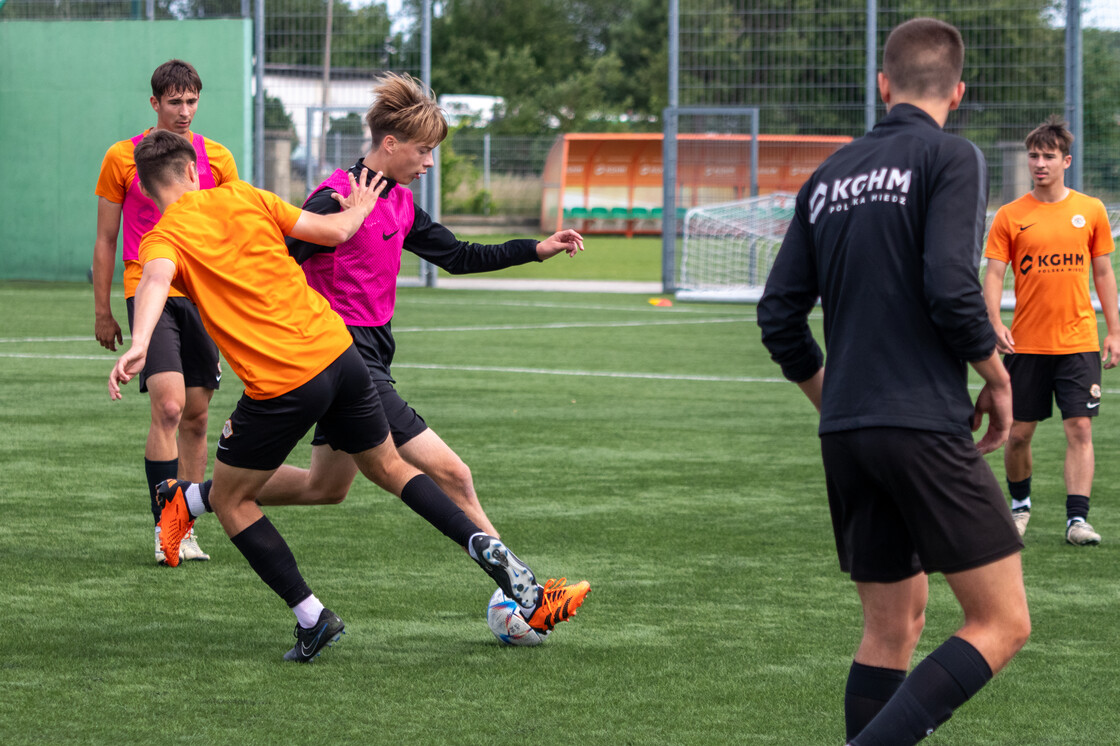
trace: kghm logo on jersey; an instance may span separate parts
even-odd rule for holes
[[[831,184],[821,183],[815,187],[809,201],[810,212],[809,223],[814,224],[821,213],[827,207],[828,214],[847,211],[863,204],[879,202],[906,205],[911,182],[912,169],[884,168],[833,180]]]
[[[1021,275],[1026,275],[1033,269],[1037,268],[1037,273],[1053,273],[1073,271],[1077,271],[1085,267],[1085,255],[1080,253],[1055,253],[1049,254],[1041,254],[1036,257],[1029,254],[1024,255],[1019,261],[1019,271]]]

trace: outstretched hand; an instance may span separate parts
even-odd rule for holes
[[[371,175],[367,168],[363,168],[359,177],[355,178],[353,174],[348,172],[348,176],[350,184],[350,194],[344,198],[337,192],[332,193],[332,197],[339,202],[342,210],[358,210],[364,217],[369,215],[376,205],[377,199],[385,189],[386,183],[382,172],[377,172]]]
[[[537,245],[538,258],[543,261],[563,252],[573,257],[579,252],[584,250],[583,237],[573,229],[565,229],[554,234]]]

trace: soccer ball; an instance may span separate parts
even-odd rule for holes
[[[487,622],[490,630],[499,641],[504,644],[518,646],[535,646],[541,644],[548,633],[541,634],[532,628],[523,617],[519,604],[505,595],[499,587],[494,593],[490,599],[487,609]]]

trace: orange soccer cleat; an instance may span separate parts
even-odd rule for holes
[[[160,544],[167,564],[173,568],[180,563],[180,545],[184,538],[188,536],[193,526],[194,520],[190,515],[186,502],[184,491],[191,483],[175,479],[168,479],[161,483],[156,490],[157,501],[161,509],[160,520]]]
[[[545,583],[539,604],[528,620],[528,624],[539,633],[548,633],[559,623],[569,620],[576,612],[591,589],[589,582],[585,580],[572,585],[565,585],[566,577],[558,580],[550,579]]]

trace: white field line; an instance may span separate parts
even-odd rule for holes
[[[788,383],[780,377],[719,376],[700,374],[574,370],[519,367],[454,365],[394,362],[394,368],[460,372],[472,372],[593,377],[679,381],[751,383]],[[753,316],[700,319],[664,319],[627,322],[581,322],[523,325],[506,325],[443,327],[407,327],[394,329],[394,333],[499,331],[546,329],[631,327],[673,325],[692,325],[708,323],[732,323],[756,320]],[[89,355],[14,353],[0,352],[0,358],[44,360],[79,360],[111,362],[118,360],[118,355]],[[0,344],[90,342],[89,336],[47,337],[0,338]],[[553,304],[503,302],[499,305],[549,307]],[[1109,395],[1120,394],[1120,389],[1103,389]],[[980,384],[970,384],[969,389],[980,390]],[[571,308],[573,306],[556,304],[555,307]],[[608,306],[602,310],[621,310]]]

